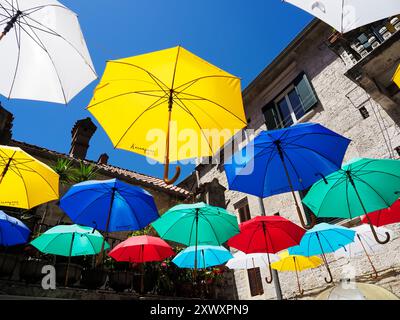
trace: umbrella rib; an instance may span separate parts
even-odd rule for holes
[[[12,16],[6,8],[1,4],[0,5],[0,6],[4,11],[7,15],[8,13],[8,18],[12,18]],[[5,16],[4,14],[3,16]]]
[[[361,174],[356,174],[352,173],[357,177],[358,177],[369,174],[373,173],[377,173],[384,174],[394,177],[398,179],[400,179],[400,176],[398,176],[394,174],[387,172],[376,170],[362,170],[362,172]],[[357,171],[360,172],[361,170]]]
[[[145,113],[153,109],[158,107],[164,103],[165,103],[164,98],[165,97],[161,98],[160,98],[143,111],[131,124],[118,141],[115,145],[115,148],[118,148],[118,146],[124,138],[137,122]],[[161,101],[162,100],[164,101]]]
[[[346,179],[346,200],[348,208],[348,212],[349,212],[350,219],[352,219],[352,214],[350,206],[349,195],[349,181],[350,180]]]
[[[171,89],[174,90],[174,88],[176,73],[178,64],[179,56],[181,48],[182,47],[178,46],[176,59],[175,62],[173,75],[172,80]]]
[[[232,76],[213,75],[208,75],[210,76],[205,76],[194,79],[183,84],[174,89],[176,89],[176,90],[180,89],[185,86],[187,85],[189,86],[179,91],[182,93],[193,85],[197,82],[204,79],[211,78],[224,78],[240,80],[239,78]]]
[[[356,179],[361,182],[368,186],[369,188],[373,190],[373,192],[375,192],[383,201],[387,206],[388,207],[389,207],[392,205],[387,203],[386,199],[384,199],[380,193],[373,187],[367,182],[365,180],[361,179],[357,176],[355,176]]]
[[[97,252],[91,240],[91,237],[86,234],[84,235],[89,242],[93,250],[93,253],[96,254],[97,254]]]
[[[143,228],[142,227],[136,215],[137,214],[136,210],[134,210],[128,201],[118,192],[116,194],[117,198],[118,198],[127,204],[127,205],[130,209],[133,214],[133,215],[130,216],[134,218],[134,219],[139,228]],[[143,227],[145,227],[144,225]]]
[[[210,226],[213,232],[215,238],[219,246],[220,244],[221,246],[221,243],[218,237],[217,236],[216,232],[212,224],[209,220],[207,216],[204,214],[200,212],[199,216],[202,216],[207,222]]]
[[[67,104],[67,100],[65,92],[60,76],[53,60],[45,45],[43,43],[40,38],[36,33],[32,27],[28,24],[28,26],[31,30],[34,35],[36,36],[39,41],[40,45],[38,46],[40,47],[44,50],[47,55],[49,59],[52,64],[54,70],[58,79],[59,84],[62,92],[65,104]],[[37,44],[38,42],[28,33],[30,32],[26,31],[24,27],[22,27],[21,23],[17,23],[20,28],[33,39]],[[21,18],[25,20],[26,23],[26,21],[24,17]]]
[[[82,54],[73,44],[64,37],[58,33],[54,30],[44,25],[35,19],[27,15],[20,16],[25,20],[25,23],[31,28],[35,28],[38,30],[43,31],[43,30],[28,24],[26,19],[25,18],[25,17],[29,19],[43,27],[48,29],[50,31],[49,33],[59,37],[66,42],[69,46],[73,48],[76,52],[82,59],[85,63],[97,77],[97,75],[95,71]]]
[[[29,169],[33,171],[29,171],[35,173],[40,176],[45,183],[49,186],[54,193],[54,194],[58,196],[58,192],[55,191],[57,190],[54,190],[53,186],[44,178],[42,174],[41,174],[37,171],[32,168],[28,167],[26,164],[22,164],[20,165],[24,166]],[[21,168],[20,168],[17,169],[21,170],[25,170]],[[25,169],[27,171],[29,170],[27,170]]]
[[[109,63],[113,63],[125,65],[133,67],[138,69],[148,74],[150,77],[162,91],[164,91],[166,95],[167,95],[171,94],[168,92],[169,89],[167,85],[157,77],[153,74],[147,70],[139,66],[125,62],[113,60],[110,60]],[[165,89],[159,84],[161,84],[167,89]]]
[[[298,171],[290,158],[287,153],[283,148],[282,150],[284,155],[286,155],[286,157],[292,167],[292,168],[297,176],[298,180],[302,180],[300,175]],[[305,189],[303,183],[300,184],[302,184],[304,189]]]
[[[14,88],[15,83],[19,68],[20,63],[21,51],[21,27],[17,32],[17,28],[14,28],[15,38],[16,36],[18,50],[16,66],[15,69],[11,86],[8,97],[9,100],[11,98],[12,92]]]
[[[235,114],[228,109],[223,106],[220,104],[216,102],[206,98],[199,96],[191,94],[185,93],[182,94],[184,94],[193,97],[197,98],[200,100],[206,101],[221,108],[230,114],[241,122],[245,125],[247,125],[248,124]],[[178,95],[182,93],[180,92],[177,92]]]
[[[28,191],[25,180],[24,180],[23,176],[17,167],[15,167],[15,168],[18,172],[15,171],[13,167],[12,169],[10,166],[10,168],[13,172],[19,176],[23,183],[25,191],[26,201],[27,199],[27,204],[30,209],[31,205],[30,207],[30,201],[28,193]]]
[[[323,232],[319,232],[319,233],[325,240],[330,248],[331,251],[329,252],[334,252],[336,251],[332,246],[328,239],[325,236]],[[326,254],[327,253],[324,249],[322,253]],[[321,246],[322,248],[322,244],[320,241]]]
[[[133,94],[139,94],[142,92],[140,91],[132,91],[130,92],[125,92],[108,98],[88,106],[86,109],[90,109],[105,102],[111,101],[111,100],[119,98],[125,96]],[[166,99],[164,102],[167,100],[167,96],[166,93],[163,97],[157,96],[159,99],[155,102],[153,103],[157,103],[164,98]],[[151,104],[149,108],[152,106]]]
[[[202,133],[203,138],[205,139],[212,154],[214,154],[214,152],[211,145],[206,136],[203,130],[203,129],[198,121],[190,111],[186,105],[180,100],[178,101],[181,103],[179,103],[176,101],[175,101],[178,106],[184,111],[188,113],[193,119],[196,123],[199,128],[201,133]],[[182,105],[179,104],[182,103]],[[181,106],[183,105],[184,107]]]
[[[213,118],[215,117],[212,117],[202,108],[192,101],[191,102],[192,104],[199,109],[211,120],[220,128],[223,129],[223,127]],[[183,103],[182,99],[180,99],[174,92],[174,97],[180,101],[182,103]],[[188,108],[189,110],[189,107],[185,107]]]

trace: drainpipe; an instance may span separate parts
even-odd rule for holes
[[[282,290],[281,287],[279,277],[277,270],[273,269],[272,268],[272,273],[277,300],[283,300]],[[266,216],[266,213],[264,203],[262,198],[258,198],[259,202],[260,210],[262,216]]]

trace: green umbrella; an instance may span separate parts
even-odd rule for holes
[[[31,245],[35,247],[40,251],[46,254],[50,254],[68,257],[68,264],[66,274],[65,286],[67,285],[68,275],[68,271],[71,257],[90,255],[96,255],[102,251],[103,237],[99,232],[92,228],[76,225],[60,225],[52,228],[31,242]],[[107,242],[105,244],[104,249],[109,249],[110,247]]]
[[[235,235],[239,233],[239,228],[236,216],[221,208],[208,205],[204,203],[198,203],[196,204],[185,204],[176,206],[168,211],[159,219],[152,224],[154,228],[162,238],[189,246],[194,246],[196,251],[199,245],[204,245],[219,246]],[[195,261],[195,274],[197,269],[197,261]]]
[[[372,212],[390,207],[399,197],[400,187],[400,161],[388,159],[379,160],[375,159],[355,159],[342,167],[342,169],[326,177],[314,184],[302,202],[309,207],[317,217],[342,218],[347,218],[351,219]],[[370,220],[369,222],[374,236],[377,242],[383,244],[387,243],[390,239],[390,235],[386,233],[386,240],[380,240]]]

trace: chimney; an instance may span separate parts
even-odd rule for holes
[[[101,165],[106,165],[108,164],[109,156],[105,153],[103,154],[101,154],[99,158],[97,163]]]
[[[82,160],[86,159],[87,152],[89,148],[89,142],[93,135],[97,129],[96,125],[92,122],[91,118],[87,118],[82,120],[77,121],[74,126],[71,133],[72,135],[71,149],[69,155],[74,158]]]
[[[0,101],[0,144],[5,145],[9,144],[11,140],[12,136],[12,132],[13,122],[14,119],[13,114],[8,111],[4,108],[2,106]]]

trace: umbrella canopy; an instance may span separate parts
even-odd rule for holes
[[[299,255],[309,257],[311,256],[322,255],[325,264],[330,277],[330,280],[325,279],[327,283],[331,283],[333,279],[325,254],[334,252],[354,241],[356,231],[340,226],[336,226],[325,223],[317,224],[313,229],[307,231],[303,237],[299,245],[288,249],[289,254],[294,255]]]
[[[400,3],[396,0],[383,0],[379,1],[373,0],[318,0],[283,0],[300,8],[314,16],[322,20],[333,27],[341,33],[345,33],[357,28],[394,15],[400,14]]]
[[[168,163],[173,161],[214,155],[228,141],[212,135],[212,130],[223,130],[223,135],[229,140],[238,129],[244,128],[247,124],[242,100],[240,79],[210,64],[181,47],[177,47],[152,53],[108,62],[103,76],[88,107],[88,109],[100,123],[116,147],[140,154],[165,164],[165,181],[169,184],[175,183],[179,175],[179,168],[174,178],[168,180]],[[183,135],[191,139],[178,139]],[[156,145],[155,139],[159,140]]]
[[[357,258],[361,256],[366,256],[374,272],[376,277],[378,277],[378,273],[371,259],[370,255],[374,255],[383,250],[383,246],[376,243],[374,236],[369,226],[365,225],[362,225],[351,229],[356,232],[355,241],[348,244],[334,253],[337,258],[344,257],[349,258]],[[392,237],[394,233],[390,230],[382,227],[375,230],[378,235],[383,237],[387,232]]]
[[[19,220],[15,218],[8,215],[2,211],[0,211],[0,246],[8,247],[27,243],[31,232],[27,226]]]
[[[371,222],[374,226],[380,227],[392,224],[399,223],[400,221],[400,200],[397,200],[391,207],[379,210],[376,211],[368,214],[368,217],[364,216],[361,223],[368,224]]]
[[[228,250],[223,247],[219,246],[198,246],[197,248],[193,247],[189,247],[181,252],[174,258],[172,262],[180,268],[184,268],[195,269],[197,268],[204,269],[211,267],[222,265],[228,261],[229,259],[233,258],[232,254]]]
[[[236,155],[224,165],[230,189],[254,195],[262,198],[288,192],[292,192],[296,205],[299,217],[303,227],[306,227],[297,199],[293,191],[306,190],[321,178],[339,169],[341,165],[350,140],[318,124],[307,123],[293,126],[288,128],[270,131],[263,131],[247,146],[247,150],[254,150],[254,152],[248,152],[239,163],[235,160],[240,158]]]
[[[173,256],[175,254],[170,245],[160,238],[147,236],[139,236],[137,237],[132,237],[121,243],[114,248],[108,255],[117,261],[124,261],[132,263],[141,263],[158,261],[162,261],[169,257]]]
[[[305,292],[301,289],[298,272],[305,270],[310,269],[316,268],[323,264],[323,261],[318,257],[307,257],[296,255],[291,255],[286,251],[279,255],[280,257],[280,261],[271,264],[272,268],[280,272],[296,272],[296,275],[299,291],[301,295]]]
[[[233,236],[239,233],[239,228],[236,216],[221,208],[208,205],[204,203],[199,203],[195,204],[185,204],[176,206],[165,213],[156,221],[151,224],[162,238],[189,246],[204,245],[209,245],[220,246]]]
[[[399,198],[400,184],[400,161],[388,159],[379,160],[375,159],[355,159],[343,166],[341,170],[335,172],[314,184],[303,201],[313,212],[318,217],[347,218],[351,219],[378,210],[390,207]],[[374,232],[375,240],[382,244],[386,243],[391,239],[388,233],[386,239],[382,242]],[[370,222],[373,233],[375,230]]]
[[[393,80],[397,85],[400,89],[400,64],[394,76]]]
[[[31,245],[35,247],[40,251],[46,254],[50,254],[68,257],[72,257],[98,254],[101,250],[103,241],[103,236],[92,228],[76,225],[60,225],[50,229],[31,242]],[[107,249],[110,247],[107,242],[104,247]]]
[[[279,256],[272,254],[268,261],[268,255],[264,253],[245,254],[244,252],[239,251],[233,255],[233,258],[228,261],[226,265],[229,269],[236,270],[260,268],[264,268],[268,267],[269,261],[274,262],[279,261]]]
[[[66,104],[84,88],[97,78],[76,14],[56,0],[28,0],[18,1],[0,0],[0,48],[0,69],[2,73],[0,80],[0,93],[8,98],[13,98],[35,100]]]
[[[136,231],[144,228],[159,217],[157,209],[153,198],[151,194],[141,188],[124,183],[116,179],[101,181],[89,181],[77,184],[70,188],[70,189],[60,201],[59,206],[67,213],[74,223],[89,226],[102,231],[109,232]]]
[[[59,178],[58,174],[45,164],[37,160],[19,148],[4,146],[0,146],[0,206],[13,207],[25,209],[30,209],[47,202],[58,199],[59,195]]]
[[[277,216],[261,216],[240,224],[240,233],[229,240],[228,245],[248,254],[255,253],[267,253],[268,266],[271,273],[270,279],[266,279],[267,283],[272,283],[272,271],[270,265],[271,264],[270,253],[274,254],[278,252],[299,244],[306,231],[285,218]]]

